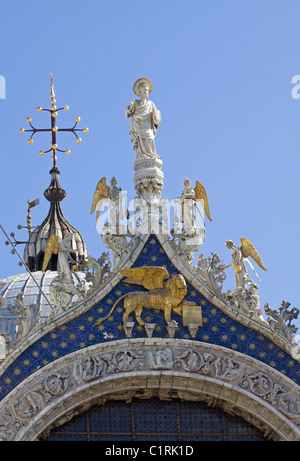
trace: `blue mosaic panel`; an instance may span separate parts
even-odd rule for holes
[[[136,287],[123,283],[124,278],[108,295],[90,310],[73,320],[45,335],[21,354],[0,378],[0,398],[2,398],[24,379],[36,370],[68,354],[85,347],[112,340],[126,339],[122,319],[124,311],[123,300],[118,304],[106,321],[99,325],[95,325],[96,321],[109,313],[112,307],[121,296],[134,290],[145,290],[140,286]],[[195,338],[192,338],[187,327],[182,327],[182,318],[172,311],[172,319],[178,322],[178,327],[174,338],[193,339],[207,343],[219,345],[250,356],[267,364],[300,384],[300,364],[282,349],[267,338],[232,319],[209,302],[188,283],[186,300],[194,302],[202,307],[203,327],[199,328]],[[169,260],[163,249],[155,236],[150,236],[141,254],[138,258],[133,267],[148,266],[152,265],[165,267],[171,275],[178,272]],[[152,337],[164,337],[168,335],[166,325],[162,311],[157,311],[144,308],[142,314],[143,321],[157,324]],[[144,327],[137,324],[135,317],[131,316],[135,324],[132,333],[133,338],[147,337]]]
[[[203,402],[184,402],[177,400],[167,402],[156,399],[149,400],[134,400],[128,404],[122,401],[111,401],[100,407],[92,407],[85,412],[75,417],[70,421],[52,431],[45,441],[83,441],[121,441],[125,440],[138,441],[267,441],[259,430],[239,417],[226,414],[220,408],[210,408]]]

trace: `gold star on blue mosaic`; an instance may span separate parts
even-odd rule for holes
[[[134,286],[124,283],[121,279],[102,300],[77,318],[46,334],[20,354],[0,378],[0,398],[2,398],[24,379],[36,370],[77,350],[100,343],[126,339],[126,335],[123,325],[124,308],[122,302],[101,325],[95,325],[96,320],[108,314],[113,305],[120,297],[133,290]],[[192,338],[188,328],[183,326],[182,317],[177,312],[172,312],[172,319],[178,323],[174,338],[183,338],[187,340],[198,341],[229,348],[252,357],[265,363],[300,384],[300,364],[286,352],[267,338],[234,320],[208,301],[195,287],[188,283],[186,300],[201,306],[203,323],[197,330],[196,336]],[[177,270],[169,259],[155,236],[151,236],[146,243],[144,249],[132,267],[139,267],[152,265],[165,267],[170,274],[177,274]],[[162,311],[145,308],[143,312],[144,320],[155,324],[152,337],[163,338],[168,337],[167,327]],[[129,319],[134,322],[132,333],[132,338],[144,338],[148,336],[144,326],[138,324],[132,314]],[[144,290],[140,285],[137,290]]]

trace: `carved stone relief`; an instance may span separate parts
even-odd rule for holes
[[[278,417],[282,419],[281,425],[289,427],[290,432],[297,433],[300,441],[300,401],[298,387],[289,380],[266,366],[262,367],[262,363],[238,353],[234,354],[217,346],[193,343],[191,348],[182,340],[166,339],[164,344],[158,345],[152,337],[142,340],[130,340],[130,347],[127,340],[96,347],[88,351],[81,351],[59,361],[54,371],[52,365],[35,373],[37,378],[23,383],[21,387],[14,390],[0,403],[0,440],[30,440],[28,432],[32,424],[38,424],[40,414],[42,431],[47,431],[47,426],[60,424],[77,412],[79,396],[81,405],[88,408],[95,400],[103,402],[113,398],[130,400],[133,396],[148,399],[154,388],[161,399],[183,398],[187,400],[208,401],[207,393],[201,390],[200,382],[206,383],[208,393],[211,397],[211,404],[224,405],[232,393],[232,402],[240,401],[236,396],[241,395],[241,401],[246,401],[246,408],[254,411],[259,401],[258,412],[266,412],[265,418],[260,415],[259,421],[264,421],[267,431],[270,417],[270,408],[273,408],[275,421],[278,425]],[[56,408],[61,409],[62,398],[66,407],[64,418],[60,412],[55,418]],[[237,410],[231,409],[235,414],[246,409],[235,403]],[[84,401],[84,390],[88,383],[89,395]],[[69,408],[65,400],[66,393],[70,402]],[[176,382],[180,382],[180,388],[176,389]],[[296,435],[290,440],[298,440]],[[186,390],[182,392],[182,385]],[[46,418],[50,418],[47,425]]]

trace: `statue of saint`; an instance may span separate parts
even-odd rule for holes
[[[136,100],[131,99],[129,106],[125,110],[125,115],[131,119],[130,129],[129,133],[131,138],[136,155],[136,159],[145,158],[160,158],[156,152],[154,140],[158,126],[161,120],[161,115],[159,110],[157,110],[155,104],[151,101],[147,99],[152,89],[152,85],[151,81],[145,78],[143,78],[136,81],[133,88],[136,95],[140,97],[140,99]]]

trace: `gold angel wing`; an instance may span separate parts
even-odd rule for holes
[[[96,207],[99,203],[98,210],[97,208],[96,222],[97,222],[100,210],[101,203],[99,204],[101,201],[107,199],[109,196],[109,186],[107,186],[105,177],[103,177],[98,183],[95,190],[92,203],[91,210],[91,215],[95,210]]]
[[[125,283],[141,285],[145,288],[149,290],[159,288],[163,288],[163,281],[170,277],[169,272],[165,268],[157,266],[149,266],[147,267],[139,267],[128,269],[120,270],[120,273],[124,276],[129,278],[124,280]]]
[[[203,200],[203,204],[205,213],[207,217],[210,221],[212,221],[210,213],[209,205],[207,196],[206,191],[203,185],[198,181],[196,181],[196,185],[194,189],[195,193],[195,200]]]
[[[252,243],[248,241],[248,240],[244,238],[240,238],[241,244],[242,244],[241,249],[243,258],[248,258],[248,256],[252,257],[253,260],[257,263],[260,268],[266,271],[267,270],[264,265],[259,256],[258,253]]]
[[[59,244],[57,240],[56,234],[52,234],[49,238],[47,242],[46,248],[45,250],[43,264],[42,268],[42,272],[45,272],[47,268],[49,262],[52,255],[53,254],[58,254],[59,248]]]

